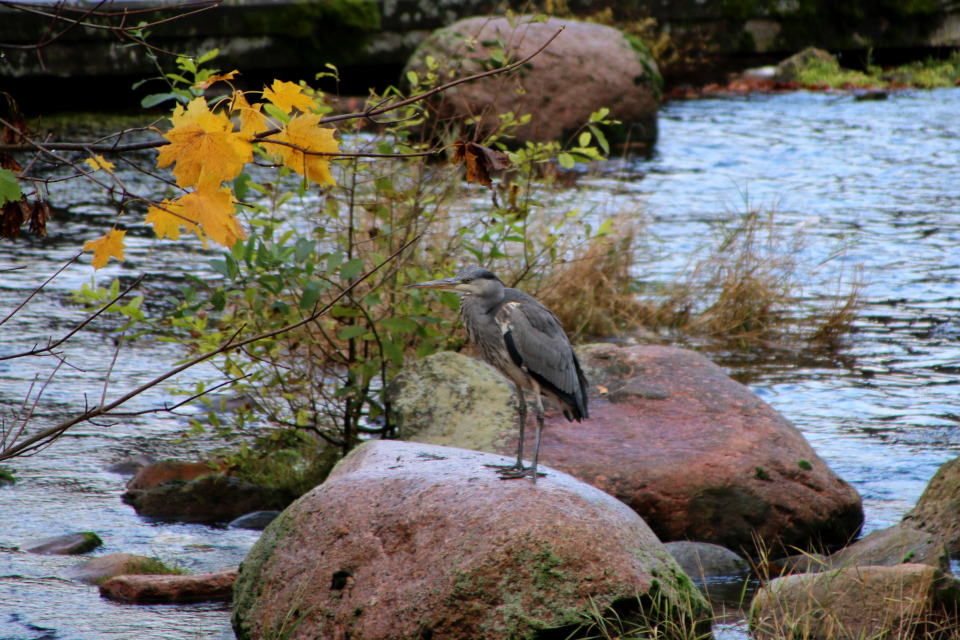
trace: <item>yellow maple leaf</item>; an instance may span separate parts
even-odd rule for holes
[[[113,229],[107,234],[94,240],[87,241],[82,249],[85,251],[91,250],[95,253],[92,263],[95,269],[100,269],[106,265],[111,255],[121,261],[125,260],[123,252],[124,247],[123,241],[126,231],[122,230]]]
[[[277,140],[289,143],[310,151],[326,153],[339,153],[338,141],[334,139],[334,129],[319,127],[321,116],[317,114],[304,114],[293,117],[285,128],[276,136]],[[285,145],[275,145],[277,154],[281,157],[283,164],[316,183],[334,185],[335,181],[329,172],[329,158],[319,155],[311,155]]]
[[[104,159],[102,155],[95,155],[94,158],[86,158],[85,163],[94,171],[102,169],[110,173],[112,173],[115,166],[114,164]]]
[[[205,80],[194,85],[194,87],[205,90],[216,82],[232,80],[239,72],[238,70],[234,70],[225,74],[214,74]]]
[[[243,92],[235,91],[231,110],[239,112],[239,116],[241,127],[241,134],[248,139],[252,139],[255,135],[269,129],[265,116],[261,112],[262,104],[251,105],[247,100]]]
[[[183,215],[190,220],[195,220],[202,228],[204,234],[214,241],[226,247],[232,247],[238,239],[247,237],[235,217],[235,202],[232,191],[229,187],[223,187],[217,177],[204,172],[201,176],[197,189],[177,199],[174,204],[182,207]]]
[[[294,83],[275,80],[271,88],[264,88],[263,97],[269,100],[286,114],[290,114],[294,107],[305,113],[314,105],[313,98],[302,93],[302,87]]]
[[[180,187],[195,186],[199,183],[201,170],[221,182],[231,180],[240,174],[245,163],[252,161],[252,145],[242,133],[233,131],[234,126],[225,114],[215,114],[210,112],[204,99],[200,97],[192,100],[185,112],[182,105],[177,105],[171,120],[175,127],[163,135],[171,143],[161,149],[157,161],[159,167],[165,167],[176,161],[173,173]]]
[[[186,231],[196,233],[203,241],[205,239],[196,221],[188,218],[184,211],[182,203],[177,200],[171,201],[165,198],[158,207],[150,207],[143,224],[152,224],[158,238],[168,237],[174,240],[178,240],[182,226]]]

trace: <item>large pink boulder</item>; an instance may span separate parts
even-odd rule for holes
[[[785,547],[842,546],[855,537],[863,521],[862,503],[857,491],[833,472],[789,421],[703,356],[688,350],[657,346],[618,347],[611,345],[591,345],[578,350],[590,383],[590,420],[570,423],[557,411],[549,411],[540,451],[540,461],[602,489],[636,510],[663,541],[686,540],[714,543],[732,550],[753,550],[756,539],[777,553]],[[438,409],[419,412],[445,424],[444,443],[510,455],[515,451],[517,439],[516,417],[478,435],[469,418],[457,422],[455,414],[447,417]],[[418,425],[409,416],[398,416],[404,439],[429,442],[438,435],[428,424]],[[418,386],[403,373],[398,378],[391,401],[395,411],[403,411]],[[527,428],[526,455],[533,451],[533,419]],[[441,380],[433,380],[434,395],[440,395]],[[425,394],[417,402],[424,405]]]
[[[563,473],[548,469],[539,482],[500,480],[495,470],[484,465],[509,462],[501,456],[445,447],[395,441],[371,441],[357,448],[335,468],[326,482],[305,495],[271,523],[242,564],[234,590],[234,629],[239,640],[273,638],[342,640],[497,639],[532,637],[542,630],[582,624],[593,607],[607,615],[613,605],[627,619],[639,617],[641,603],[657,602],[657,610],[675,623],[682,616],[691,627],[703,627],[708,610],[706,602],[648,527],[632,510],[610,496]],[[567,629],[556,637],[567,637],[573,629]]]
[[[498,75],[459,85],[445,92],[435,104],[438,119],[474,117],[482,130],[497,127],[499,115],[512,111],[516,117],[529,114],[530,121],[512,132],[517,142],[548,141],[573,133],[589,122],[591,114],[603,108],[609,109],[609,119],[621,122],[617,129],[607,131],[621,139],[650,140],[656,137],[656,113],[659,105],[661,77],[650,53],[640,42],[611,27],[599,24],[553,18],[540,22],[529,16],[519,16],[512,21],[504,17],[478,17],[465,19],[438,30],[419,46],[407,64],[404,77],[411,72],[421,74],[436,73],[443,82],[453,77],[464,77],[490,69],[497,51],[514,62],[526,58],[544,45],[561,27],[564,31],[542,52],[518,70],[508,75]],[[440,68],[430,68],[427,57],[440,61]]]

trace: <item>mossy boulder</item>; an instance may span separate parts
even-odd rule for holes
[[[821,573],[792,575],[770,581],[755,596],[749,615],[751,636],[760,640],[779,640],[783,638],[803,638],[809,640],[859,640],[870,638],[958,637],[957,613],[960,602],[960,582],[936,568],[923,564],[901,564],[893,567],[877,566],[853,566]],[[925,636],[923,629],[932,633]]]
[[[434,103],[436,119],[473,117],[481,131],[497,127],[499,115],[512,111],[516,117],[529,114],[531,120],[512,132],[517,142],[561,140],[589,122],[591,114],[603,108],[609,108],[609,119],[621,122],[618,128],[608,130],[608,137],[639,141],[656,139],[656,121],[662,78],[650,52],[636,40],[609,26],[555,18],[535,23],[530,16],[518,16],[513,24],[506,18],[479,17],[462,20],[437,31],[419,46],[405,68],[404,74],[436,72],[444,79],[469,76],[502,65],[505,56],[511,61],[523,60],[541,47],[562,27],[564,31],[541,53],[510,75],[499,75],[464,84],[440,96]],[[427,57],[440,62],[441,68],[430,70]]]
[[[605,613],[611,606],[627,617],[658,616],[664,625],[683,617],[690,626],[704,626],[709,606],[643,521],[620,501],[551,468],[536,484],[526,480],[503,482],[489,465],[507,463],[504,457],[459,449],[394,441],[371,441],[360,446],[338,464],[326,482],[298,500],[267,528],[242,564],[234,589],[233,628],[240,640],[276,637],[285,623],[292,639],[350,637],[408,639],[536,638],[555,628],[560,637],[567,637],[594,607]]]
[[[456,352],[441,352],[409,364],[391,382],[386,390],[392,414],[400,439],[497,453],[498,445],[504,444],[516,422],[518,407],[514,392],[500,373],[484,362]],[[471,425],[465,430],[462,425]]]
[[[125,553],[114,553],[90,559],[72,566],[64,572],[63,577],[92,584],[100,583],[119,575],[151,573],[149,574],[174,573],[174,571],[155,558]]]

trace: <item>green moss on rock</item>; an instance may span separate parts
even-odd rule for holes
[[[83,536],[83,542],[69,551],[70,555],[74,555],[86,553],[103,545],[102,539],[95,532],[81,532]]]

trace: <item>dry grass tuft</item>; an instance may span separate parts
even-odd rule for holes
[[[732,213],[718,225],[714,241],[688,271],[660,292],[646,298],[657,307],[657,313],[646,316],[652,328],[671,328],[683,334],[748,345],[804,343],[833,346],[850,331],[862,304],[862,282],[859,276],[844,284],[842,272],[838,277],[822,272],[823,265],[842,254],[842,249],[815,265],[805,255],[807,238],[802,229],[788,228],[777,224],[775,209],[763,210],[748,205],[744,213]],[[804,299],[803,288],[813,283],[836,292],[811,299]]]
[[[553,268],[539,297],[552,309],[567,330],[576,335],[602,336],[621,333],[649,324],[657,310],[654,306],[643,302],[638,298],[632,270],[636,256],[637,225],[625,219],[615,221],[614,232],[610,235],[594,239],[586,245],[581,255]]]

